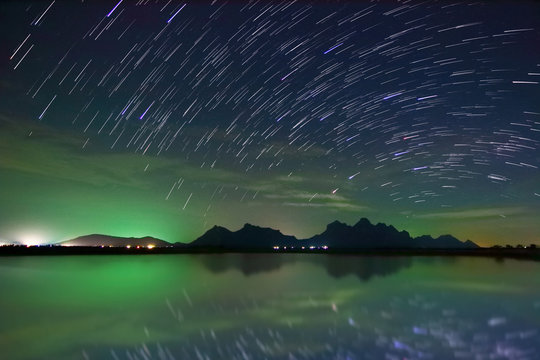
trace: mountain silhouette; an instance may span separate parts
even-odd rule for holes
[[[416,248],[447,249],[455,248],[464,249],[469,249],[478,248],[479,246],[470,240],[462,242],[456,238],[451,235],[444,235],[434,238],[428,235],[424,235],[413,239]]]
[[[353,226],[337,221],[328,224],[325,231],[308,239],[298,240],[294,236],[284,235],[277,230],[245,224],[243,228],[235,232],[219,226],[215,226],[193,242],[188,244],[177,243],[174,245],[189,248],[208,248],[228,250],[247,250],[270,249],[276,246],[281,248],[288,247],[300,248],[313,246],[319,248],[325,246],[334,250],[389,249],[464,249],[479,248],[476,244],[469,240],[463,242],[450,235],[443,235],[436,238],[426,235],[414,238],[405,231],[399,231],[392,226],[381,223],[374,225],[367,218],[362,218]]]
[[[428,234],[414,238],[406,231],[399,231],[394,227],[383,223],[373,224],[366,218],[361,218],[355,225],[351,226],[338,221],[328,224],[324,232],[307,239],[300,240],[293,236],[283,234],[278,230],[246,224],[239,231],[232,231],[220,226],[214,226],[201,236],[192,242],[187,244],[178,242],[174,244],[152,237],[134,238],[119,237],[95,234],[83,236],[60,243],[60,245],[69,246],[140,247],[174,247],[181,249],[200,251],[209,250],[236,251],[267,251],[279,246],[279,250],[290,249],[300,250],[308,247],[322,248],[326,246],[332,250],[343,250],[348,251],[372,249],[468,249],[479,248],[476,244],[469,240],[463,242],[450,235],[444,235],[434,238]]]
[[[151,237],[133,238],[135,237],[120,237],[97,234],[92,234],[79,237],[59,243],[60,245],[67,246],[93,246],[91,247],[99,246],[110,247],[108,246],[117,247],[138,247],[136,246],[145,247],[151,246],[156,247],[169,247],[173,244],[162,240]]]
[[[478,246],[470,240],[463,242],[450,235],[443,235],[436,238],[426,235],[414,238],[410,236],[408,232],[404,231],[399,231],[392,226],[381,223],[374,225],[366,218],[361,218],[353,227],[335,220],[329,224],[324,232],[311,238],[306,241],[315,246],[322,246],[326,245],[334,249],[386,249],[390,248],[399,249],[464,249],[477,248]]]
[[[249,224],[245,224],[240,230],[233,232],[223,227],[215,226],[191,243],[187,244],[176,243],[176,245],[192,248],[214,248],[227,250],[236,249],[256,250],[261,249],[270,249],[275,246],[294,246],[298,241],[294,236],[284,235],[278,230],[256,226]]]
[[[393,227],[380,223],[376,225],[372,225],[367,218],[362,218],[353,227],[337,221],[328,224],[324,232],[309,239],[307,241],[317,246],[322,246],[326,245],[332,248],[349,249],[384,248],[407,248],[414,247],[409,234],[405,231],[399,231]]]

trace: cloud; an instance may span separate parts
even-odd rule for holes
[[[316,203],[310,202],[285,202],[281,204],[284,206],[299,207],[327,208],[344,210],[349,211],[353,211],[366,210],[369,208],[366,206],[356,205],[354,204],[343,202]]]
[[[211,170],[203,169],[184,160],[163,156],[159,157],[139,154],[132,152],[112,151],[91,140],[83,150],[83,146],[88,139],[73,132],[54,129],[45,125],[22,120],[18,121],[0,115],[0,169],[6,172],[18,172],[34,174],[41,177],[58,179],[98,186],[109,185],[118,185],[141,189],[146,189],[160,183],[167,183],[174,179],[182,178],[196,182],[213,182],[235,184],[241,183],[243,178],[240,174],[217,168]]]
[[[272,199],[283,199],[306,200],[316,200],[345,201],[349,200],[343,196],[334,194],[322,194],[313,192],[313,193],[294,191],[287,191],[281,194],[269,194],[263,195],[267,198]]]
[[[354,200],[349,198],[343,194],[324,193],[320,193],[316,191],[298,190],[294,188],[298,186],[297,181],[282,181],[285,177],[280,176],[273,178],[273,181],[263,180],[255,185],[250,186],[252,190],[256,189],[262,192],[261,196],[269,200],[283,201],[279,203],[282,206],[304,208],[317,208],[321,209],[325,208],[329,210],[356,211],[369,210],[369,206],[355,204]],[[323,188],[327,187],[327,183],[323,181],[324,184],[315,184],[314,181],[307,178],[302,178],[306,185],[302,188],[308,187],[315,188],[313,187]]]
[[[279,176],[275,179],[281,181],[299,183],[308,180],[303,177],[295,175],[292,175],[288,176]]]
[[[527,212],[526,208],[520,207],[502,207],[500,208],[483,208],[455,211],[436,212],[425,214],[417,215],[413,216],[417,218],[432,219],[460,219],[485,218],[505,216],[512,215],[522,214]]]

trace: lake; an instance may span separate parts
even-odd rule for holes
[[[0,257],[0,359],[27,359],[285,359],[396,359],[540,359],[540,262],[490,259],[491,258],[341,256],[306,254],[226,254],[220,255],[77,256]]]

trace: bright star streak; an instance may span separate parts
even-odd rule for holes
[[[170,23],[174,18],[186,5],[185,3],[179,10],[178,9],[167,22],[168,23]]]
[[[43,117],[45,113],[56,98],[57,96],[58,95],[54,95],[54,97],[52,99],[43,111],[39,117],[39,119],[40,121]]]
[[[356,176],[361,173],[359,172],[356,173],[348,177],[349,180],[351,180]]]
[[[387,96],[383,98],[383,100],[387,100],[394,97],[401,95],[403,93],[399,92],[401,93],[395,93]]]
[[[417,101],[421,101],[423,100],[437,97],[439,95],[432,95],[428,96],[422,97],[417,98]]]
[[[39,22],[52,6],[55,2],[55,0],[53,0],[51,4],[49,6],[42,14],[33,24],[33,25],[37,25]]]
[[[324,52],[325,55],[337,48],[341,46],[342,44],[343,46],[343,43],[339,43],[341,44],[336,45],[333,47]]]
[[[124,0],[120,0],[114,7],[106,16],[106,17],[110,17],[111,15],[122,2]]]
[[[31,34],[28,34],[28,35],[19,46],[14,52],[10,58],[9,58],[10,60],[13,59],[13,58],[24,44],[27,41]]]
[[[139,119],[142,120],[143,118],[151,107],[154,105],[155,101],[153,101],[150,105],[144,112],[140,117]]]

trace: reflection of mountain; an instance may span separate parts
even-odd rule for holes
[[[197,258],[205,267],[214,273],[222,273],[234,269],[238,270],[247,276],[263,272],[270,272],[278,269],[285,264],[289,264],[295,261],[288,255],[283,256],[272,254],[262,254],[252,253],[250,254],[230,254],[208,255],[202,255]]]
[[[350,275],[354,275],[363,281],[368,281],[376,276],[388,276],[410,266],[413,261],[411,257],[406,257],[358,256],[335,255],[321,256],[284,255],[266,254],[220,254],[218,255],[203,255],[197,258],[207,269],[214,273],[222,273],[231,270],[238,270],[247,276],[263,272],[269,272],[277,270],[284,266],[291,265],[298,262],[306,262],[318,266],[324,267],[329,275],[336,279]]]
[[[328,274],[335,278],[338,278],[353,274],[363,281],[369,281],[372,277],[377,276],[384,277],[397,272],[412,265],[412,257],[385,257],[375,256],[353,257],[329,255],[330,256],[325,257],[325,264]]]

